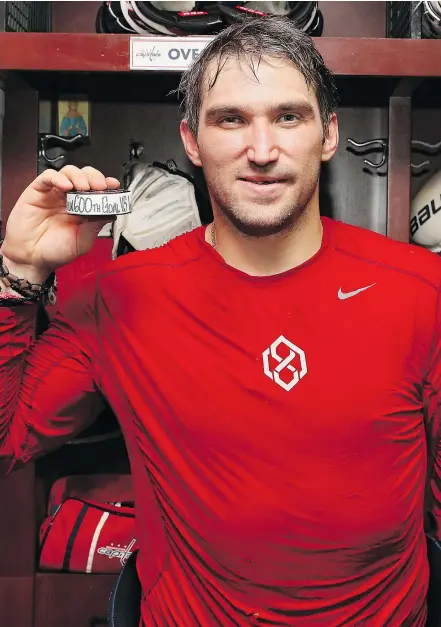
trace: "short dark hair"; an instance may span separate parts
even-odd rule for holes
[[[207,86],[211,89],[228,58],[246,59],[253,73],[263,56],[289,59],[304,77],[308,86],[313,89],[317,98],[323,127],[327,128],[331,115],[336,108],[338,99],[336,83],[332,72],[325,64],[311,37],[296,27],[294,22],[288,18],[279,16],[265,16],[263,17],[247,17],[221,31],[203,50],[189,68],[183,74],[177,92],[183,96],[182,104],[183,114],[192,133],[196,136],[199,124],[199,118],[207,67],[214,58],[217,62],[217,68],[214,77]]]

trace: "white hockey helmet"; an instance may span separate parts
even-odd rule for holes
[[[414,198],[411,204],[410,229],[411,241],[436,253],[441,253],[441,170],[433,175],[421,188]]]

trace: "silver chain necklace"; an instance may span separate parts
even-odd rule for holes
[[[216,241],[215,230],[215,226],[214,222],[212,222],[210,231],[211,237],[211,244],[214,249],[215,251],[216,249]]]

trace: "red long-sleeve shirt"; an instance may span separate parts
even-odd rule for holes
[[[440,305],[441,261],[436,255],[358,228],[325,219],[322,249],[305,264],[274,277],[252,277],[229,266],[206,241],[201,227],[156,250],[134,253],[110,263],[81,288],[81,294],[51,324],[49,330],[27,351],[33,332],[34,306],[0,310],[1,454],[13,467],[63,443],[94,420],[104,394],[120,421],[131,460],[138,512],[139,568],[144,591],[142,614],[145,627],[278,626],[319,627],[419,627],[425,623],[428,571],[423,524],[427,458],[425,427],[436,450],[428,505],[438,523],[441,511],[440,409]]]

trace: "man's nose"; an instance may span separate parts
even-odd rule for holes
[[[267,122],[262,121],[251,125],[249,129],[249,134],[247,154],[249,162],[253,162],[257,165],[262,166],[275,161],[279,158],[279,148],[277,142],[277,131]]]

